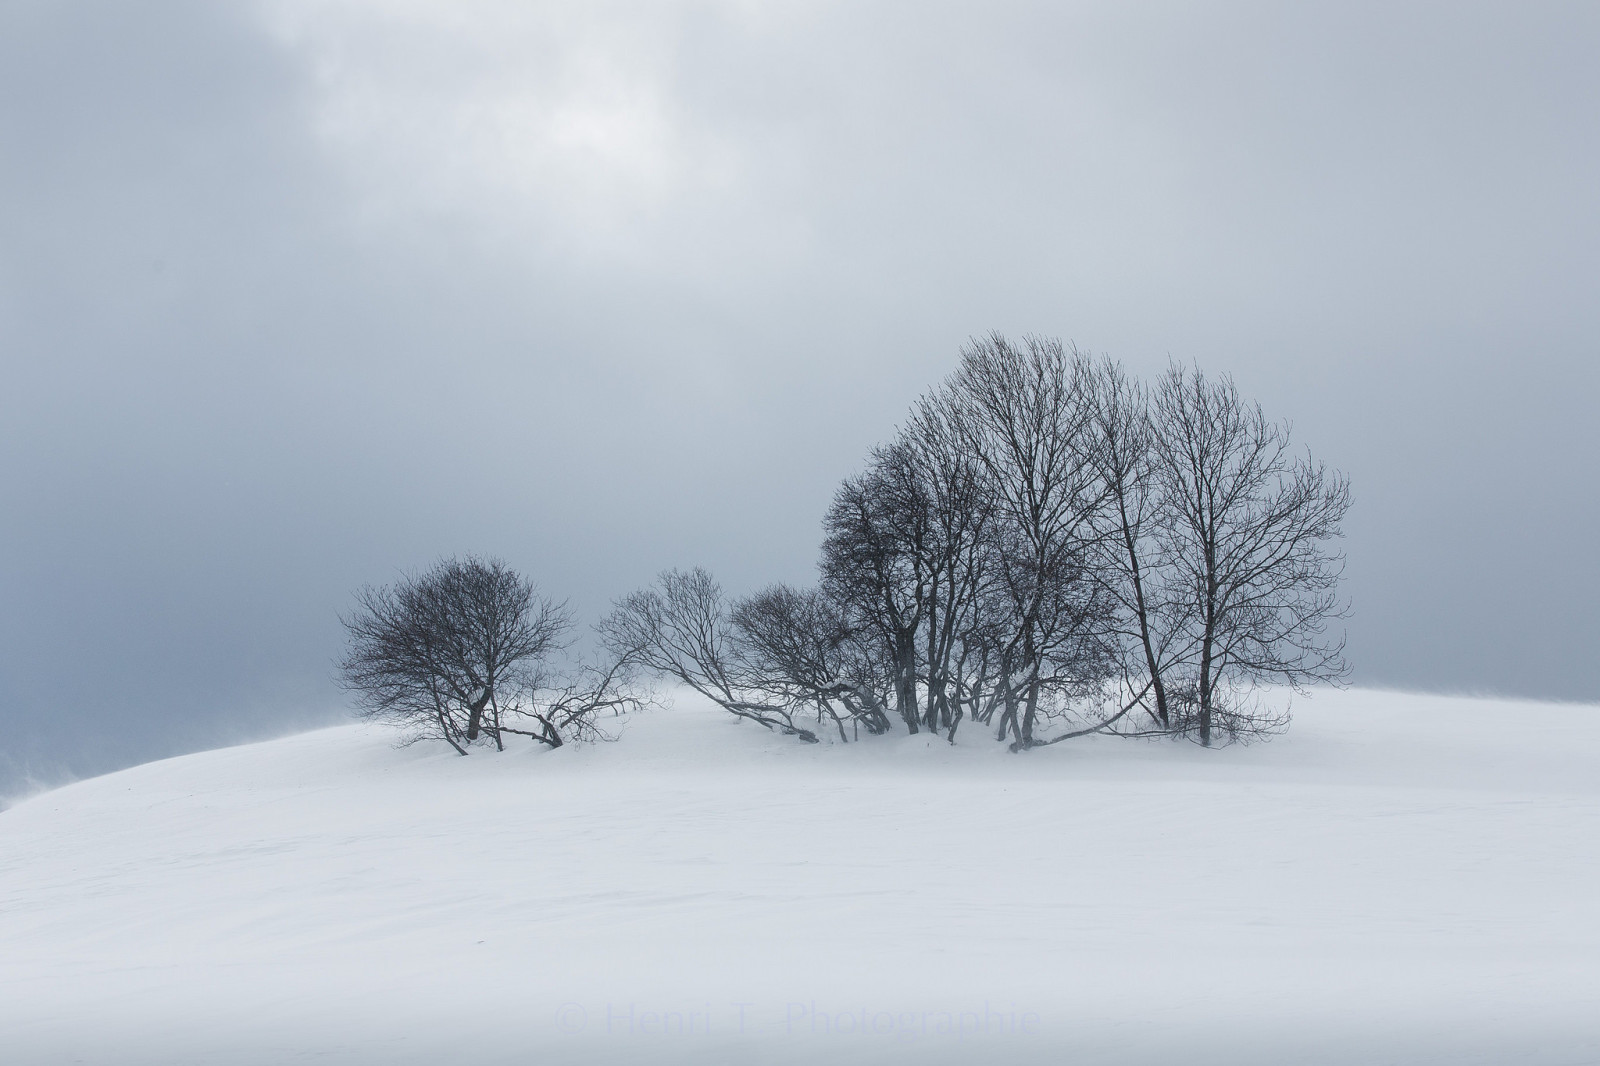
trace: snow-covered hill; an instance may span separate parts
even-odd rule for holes
[[[1094,740],[1011,757],[970,732],[961,745],[904,737],[838,748],[800,746],[691,703],[633,718],[617,744],[461,758],[426,746],[395,750],[386,731],[355,725],[150,764],[36,796],[0,814],[0,1059],[7,1063],[1003,1062],[1008,1063],[1594,1063],[1600,1055],[1600,709],[1355,691],[1298,702],[1294,730],[1270,744],[1208,752],[1183,743]]]

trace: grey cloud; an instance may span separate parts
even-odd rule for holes
[[[202,4],[12,4],[0,18],[0,490],[0,774],[80,772],[324,720],[338,711],[329,670],[349,589],[454,551],[499,552],[592,614],[666,564],[706,563],[736,587],[807,577],[827,494],[977,331],[1057,333],[1151,371],[1171,356],[1232,373],[1357,486],[1349,534],[1352,654],[1359,682],[1597,699],[1594,463],[1600,163],[1591,130],[1600,96],[1590,7],[969,6],[846,5],[756,17],[741,8],[618,6],[577,27],[542,8],[504,37],[367,21],[357,8],[293,9],[310,29],[286,36],[273,12]],[[595,157],[592,190],[582,166],[511,151],[559,149],[510,125],[460,132],[447,104],[460,92],[482,105],[623,101],[673,170],[657,189]],[[518,78],[521,55],[558,65],[575,39],[602,57],[614,41],[626,82]],[[364,110],[338,94],[374,101],[439,101],[438,111]]]

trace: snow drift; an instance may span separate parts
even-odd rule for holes
[[[153,763],[35,796],[0,814],[0,1048],[7,1063],[492,1063],[629,1062],[1585,1063],[1600,1060],[1600,708],[1354,691],[1297,702],[1295,729],[1274,743],[1206,752],[1185,743],[1094,740],[1013,756],[968,730],[953,747],[934,737],[888,738],[837,748],[800,745],[691,702],[628,719],[616,744],[460,757],[435,747],[393,748],[391,734],[360,724]]]

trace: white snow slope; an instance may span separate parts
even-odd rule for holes
[[[1600,709],[1357,691],[1298,701],[1294,729],[1273,743],[1205,752],[1189,744],[1094,739],[1012,757],[972,731],[954,748],[935,738],[888,738],[846,747],[803,746],[692,703],[632,718],[616,744],[459,757],[432,747],[393,748],[391,734],[361,724],[159,762],[40,794],[0,814],[0,1063],[512,1063],[1600,1063]]]

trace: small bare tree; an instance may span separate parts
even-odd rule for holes
[[[499,732],[525,736],[554,749],[570,741],[599,741],[615,739],[602,725],[603,719],[644,708],[650,702],[633,683],[634,662],[627,656],[612,656],[601,661],[582,663],[568,673],[550,673],[540,669],[525,672],[517,689],[507,703],[507,720],[525,728],[509,725],[498,725]]]
[[[627,663],[620,658],[606,668],[586,668],[582,682],[564,681],[551,665],[552,656],[563,650],[573,623],[565,604],[550,600],[502,561],[472,558],[444,560],[427,571],[382,588],[365,587],[356,594],[357,609],[341,619],[350,637],[347,652],[339,667],[341,684],[356,695],[362,716],[393,722],[407,729],[407,740],[442,739],[463,756],[471,744],[486,736],[503,750],[505,734],[523,734],[549,746],[594,735],[596,714],[638,704],[625,685]]]
[[[1187,640],[1181,663],[1186,679],[1175,696],[1174,723],[1210,746],[1219,728],[1229,738],[1271,732],[1286,724],[1282,715],[1249,698],[1249,688],[1262,681],[1279,681],[1297,688],[1311,681],[1338,681],[1346,675],[1342,640],[1326,636],[1328,622],[1345,613],[1336,591],[1344,560],[1326,544],[1337,537],[1350,503],[1349,481],[1342,475],[1291,451],[1289,425],[1267,421],[1259,405],[1243,401],[1230,378],[1209,379],[1198,370],[1173,364],[1155,389],[1155,452],[1165,559],[1173,569],[1173,613]]]

